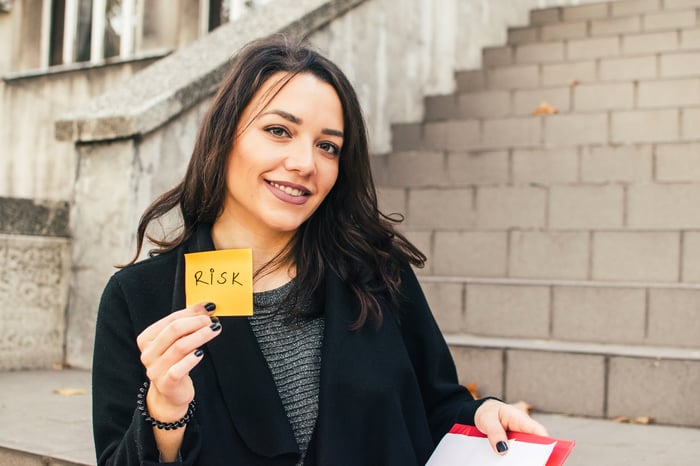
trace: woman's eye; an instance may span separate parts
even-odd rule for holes
[[[317,146],[322,150],[331,154],[336,155],[339,153],[339,148],[334,144],[326,142],[322,143]]]
[[[288,136],[288,133],[284,128],[280,127],[270,127],[265,130],[274,136],[279,137],[284,137]]]

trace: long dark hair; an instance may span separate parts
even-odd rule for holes
[[[242,112],[265,81],[276,72],[285,72],[289,78],[300,73],[309,73],[334,87],[342,104],[344,125],[344,137],[336,183],[318,209],[297,231],[289,244],[275,263],[294,263],[296,267],[296,290],[309,298],[318,298],[324,278],[329,270],[338,275],[353,291],[360,303],[360,313],[352,328],[361,329],[369,317],[377,326],[383,321],[379,299],[387,298],[394,303],[398,303],[402,264],[407,263],[422,267],[427,257],[393,227],[402,220],[402,216],[388,216],[379,211],[371,170],[366,128],[360,105],[352,85],[338,67],[303,42],[276,35],[252,42],[242,49],[233,60],[231,71],[223,82],[201,124],[185,176],[179,184],[162,195],[147,208],[140,220],[137,231],[137,251],[132,263],[139,257],[145,237],[158,247],[148,254],[152,256],[174,249],[188,239],[199,225],[213,224],[222,212],[226,190],[225,167],[232,148]],[[180,209],[184,225],[174,239],[159,239],[146,234],[147,226],[176,207]]]

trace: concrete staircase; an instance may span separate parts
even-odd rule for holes
[[[532,403],[540,411],[595,417],[650,416],[660,423],[700,427],[700,165],[700,0],[628,0],[533,10],[528,26],[509,29],[507,45],[483,49],[483,69],[456,72],[455,94],[426,96],[424,121],[393,125],[393,152],[376,160],[382,209],[406,214],[405,232],[429,257],[427,268],[419,272],[428,298],[453,350],[464,383],[477,383],[479,392]]]

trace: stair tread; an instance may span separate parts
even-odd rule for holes
[[[420,270],[418,277],[421,282],[430,283],[453,283],[476,284],[503,285],[542,286],[565,286],[588,287],[621,288],[645,288],[668,289],[696,290],[700,291],[700,283],[668,282],[612,281],[590,280],[558,279],[518,278],[520,277],[500,277],[496,278],[484,277],[449,276],[420,274]]]
[[[575,342],[546,339],[531,339],[507,337],[493,337],[481,336],[464,333],[445,333],[445,339],[449,345],[478,347],[485,348],[510,349],[602,355],[659,359],[674,359],[696,361],[700,361],[700,349],[667,347],[583,342]]]

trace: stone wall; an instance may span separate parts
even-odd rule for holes
[[[64,202],[37,202],[29,200],[0,197],[0,300],[0,370],[47,368],[63,364],[66,326],[66,315],[70,274],[71,246],[68,231],[68,205]]]

